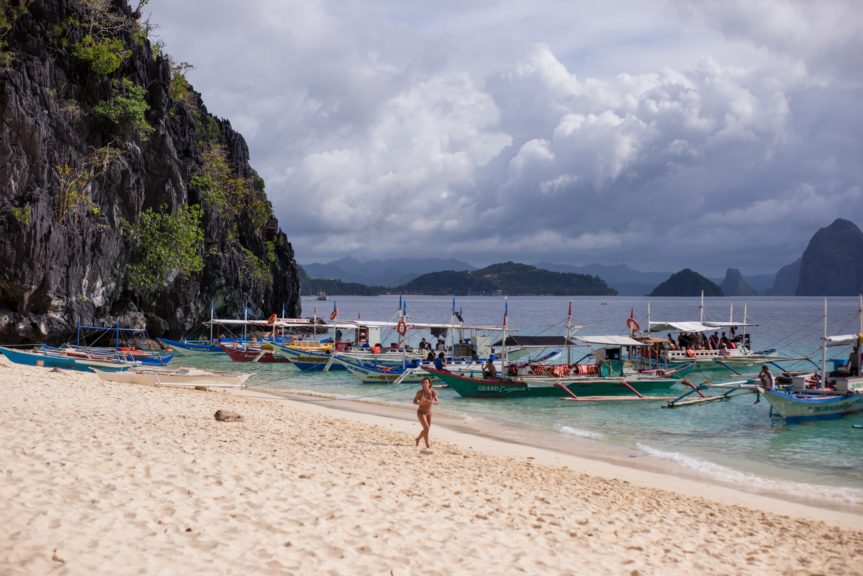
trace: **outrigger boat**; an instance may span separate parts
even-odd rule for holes
[[[646,334],[638,339],[649,346],[648,353],[642,355],[640,363],[648,362],[656,368],[672,369],[692,363],[694,372],[711,372],[715,371],[730,372],[741,375],[739,370],[765,363],[798,361],[806,358],[778,356],[775,349],[753,351],[747,328],[757,325],[747,322],[748,307],[744,306],[743,322],[734,321],[732,303],[728,321],[705,321],[704,316],[704,294],[702,290],[700,308],[700,317],[698,321],[652,321],[650,315],[650,304],[648,303],[648,324]],[[730,335],[727,346],[705,346],[700,343],[709,341],[708,332],[728,331]],[[660,332],[679,333],[682,346],[670,339],[651,338],[650,335]],[[642,329],[631,315],[627,322],[633,337]]]
[[[575,339],[587,344],[606,344],[591,354],[597,359],[597,363],[587,364],[583,363],[547,365],[543,364],[509,364],[505,372],[493,378],[484,378],[427,368],[428,371],[463,397],[478,398],[513,398],[546,396],[585,401],[631,399],[667,400],[672,397],[647,396],[662,390],[667,390],[680,382],[681,372],[632,373],[625,370],[621,352],[621,346],[643,346],[644,344],[624,336],[582,336]]]
[[[265,343],[259,346],[242,346],[238,344],[235,346],[222,345],[222,349],[229,357],[233,362],[272,363],[290,363],[291,359],[278,353],[272,345]]]
[[[863,355],[863,296],[860,297],[860,319],[859,333],[835,336],[827,336],[827,302],[824,300],[824,331],[822,339],[822,359],[820,373],[808,375],[792,375],[790,385],[773,387],[770,391],[759,385],[759,390],[771,405],[772,411],[784,418],[786,422],[792,423],[840,417],[847,414],[863,411],[863,374],[861,365]],[[847,363],[834,363],[834,370],[828,373],[827,368],[827,347],[852,346],[852,351]]]
[[[97,369],[92,370],[104,381],[138,384],[168,386],[174,387],[241,388],[252,374],[246,373],[222,372],[214,372],[192,368],[165,369],[157,368],[136,367],[124,372],[114,372]]]
[[[14,363],[31,366],[38,366],[92,372],[97,369],[105,371],[116,372],[128,371],[132,364],[111,360],[94,360],[86,358],[64,356],[47,354],[44,350],[36,349],[29,351],[0,347],[0,352]]]

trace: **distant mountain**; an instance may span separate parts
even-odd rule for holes
[[[745,275],[744,278],[747,283],[755,290],[757,294],[766,294],[769,289],[773,286],[775,278],[775,274],[760,274],[758,275]]]
[[[817,231],[810,241],[802,257],[796,296],[848,296],[863,293],[863,232],[852,222],[842,219],[836,219],[832,224]]]
[[[753,296],[757,292],[748,284],[739,270],[735,268],[728,268],[726,272],[725,278],[719,286],[725,296]]]
[[[555,272],[524,264],[507,262],[472,271],[445,271],[426,274],[414,279],[398,289],[405,293],[444,295],[491,295],[495,294],[520,295],[613,295],[617,293],[598,277],[580,274]]]
[[[537,267],[558,272],[585,274],[600,277],[611,287],[615,289],[620,295],[645,295],[655,286],[669,276],[671,272],[643,272],[624,265],[589,264],[581,266],[551,263],[536,263]]]
[[[339,279],[347,282],[351,282],[382,286],[396,286],[407,282],[416,277],[427,273],[448,270],[462,271],[475,269],[470,264],[453,259],[427,258],[406,258],[364,261],[351,257],[346,257],[326,263],[313,263],[304,265],[305,270],[312,278],[321,279]]]
[[[792,296],[796,294],[798,285],[802,258],[799,258],[792,263],[782,267],[777,272],[772,287],[767,290],[766,294],[770,296]]]
[[[303,268],[299,266],[300,286],[301,286],[300,293],[305,296],[316,294],[320,292],[324,292],[329,295],[353,295],[368,296],[381,294],[387,292],[387,288],[379,286],[368,286],[360,283],[346,282],[336,279],[321,279],[311,278]]]
[[[653,297],[660,296],[700,296],[702,289],[705,296],[723,296],[723,292],[721,288],[705,277],[697,273],[690,269],[686,268],[674,274],[655,288],[649,295]]]

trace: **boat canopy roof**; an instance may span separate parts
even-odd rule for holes
[[[679,332],[704,332],[719,329],[735,327],[740,327],[757,326],[757,324],[738,322],[715,322],[711,321],[699,322],[692,321],[680,322],[658,322],[650,321],[648,329],[649,332],[662,332],[666,331]]]
[[[575,339],[586,344],[612,346],[645,346],[646,343],[634,339],[627,336],[613,335],[595,335],[597,336],[584,335],[584,336],[575,336]]]
[[[362,320],[332,321],[320,322],[326,318],[322,316],[317,318],[279,318],[273,323],[269,323],[267,319],[252,320],[234,319],[214,319],[204,323],[208,324],[234,326],[255,326],[269,329],[274,326],[279,328],[315,327],[324,328],[355,329],[359,327],[387,327],[394,328],[398,326],[399,321],[384,321]],[[456,324],[448,323],[424,323],[407,320],[406,323],[409,329],[423,329],[442,328],[449,329],[499,332],[503,330],[502,326]],[[507,327],[507,332],[516,330]]]
[[[550,347],[562,347],[568,345],[574,345],[577,343],[572,340],[567,341],[567,338],[563,336],[527,336],[507,335],[505,344],[502,339],[491,345],[494,347],[501,347],[505,346],[510,347],[514,346],[525,347],[539,347],[543,348]]]
[[[829,336],[826,338],[825,342],[828,347],[835,346],[851,346],[856,345],[859,343],[863,343],[863,333],[859,334],[852,334]]]

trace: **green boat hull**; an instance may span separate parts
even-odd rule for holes
[[[621,379],[607,378],[587,378],[578,381],[570,380],[556,381],[550,380],[531,382],[524,380],[490,380],[473,378],[453,373],[429,369],[429,372],[463,397],[478,398],[566,397],[579,396],[600,396],[633,395],[632,387],[641,394],[649,394],[655,391],[666,391],[677,382],[672,379],[663,378],[651,379],[641,379],[628,382],[632,389],[621,383]],[[563,386],[557,382],[563,382]]]

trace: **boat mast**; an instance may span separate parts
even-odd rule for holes
[[[503,346],[502,357],[502,370],[506,369],[508,352],[507,347],[507,327],[508,305],[507,297],[505,297],[505,308],[503,320],[503,338],[502,342]]]
[[[734,307],[733,303],[734,302],[730,303],[729,319],[729,323],[733,323],[733,311]]]
[[[821,383],[819,387],[824,387],[826,384],[826,374],[827,352],[827,298],[824,299],[823,322],[822,354],[821,373]]]
[[[570,342],[572,335],[572,305],[571,300],[569,303],[567,319],[567,334],[565,346],[566,346],[566,350],[567,366],[571,365],[571,355]]]
[[[700,313],[700,323],[704,323],[704,290],[702,290],[701,292],[700,307],[699,305]]]
[[[743,323],[742,328],[743,340],[745,344],[745,339],[748,317],[747,319],[748,311],[748,303],[744,303]]]
[[[214,340],[213,341],[214,321],[214,302],[215,301],[211,300],[210,315],[210,344],[212,344]]]

